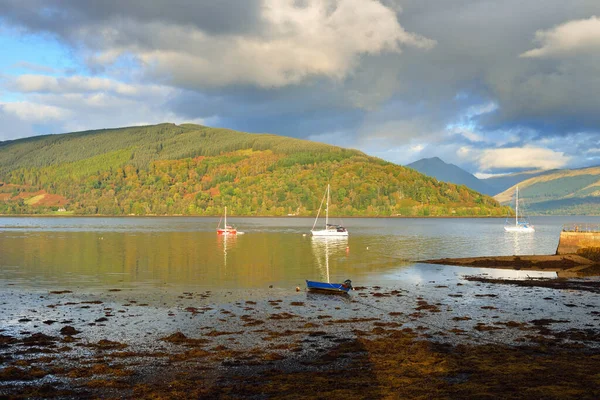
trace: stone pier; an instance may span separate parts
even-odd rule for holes
[[[556,253],[557,255],[572,254],[576,254],[578,249],[589,248],[591,247],[600,248],[600,229],[595,228],[591,229],[587,226],[581,226],[573,225],[572,229],[567,230],[563,229],[560,236],[558,247]]]

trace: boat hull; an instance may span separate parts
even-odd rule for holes
[[[307,289],[313,291],[318,291],[334,293],[348,293],[351,287],[341,283],[332,283],[313,281],[306,280]]]
[[[236,235],[238,232],[236,230],[228,229],[227,230],[223,229],[218,229],[217,232],[218,235]]]
[[[331,237],[329,236],[337,237],[341,237],[348,236],[348,231],[341,231],[343,232],[332,230],[320,230],[316,231],[311,231],[312,236],[324,236]]]
[[[505,226],[504,229],[508,232],[521,232],[526,233],[535,232],[535,230],[533,227],[529,226],[525,227],[526,226]]]

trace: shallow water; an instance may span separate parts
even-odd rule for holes
[[[424,326],[433,332],[460,330],[450,336],[462,338],[461,329],[469,333],[469,339],[512,341],[530,333],[515,328],[481,333],[475,330],[479,323],[497,326],[515,321],[528,323],[541,317],[562,320],[556,327],[598,329],[599,295],[588,292],[483,284],[462,279],[466,275],[486,274],[492,277],[524,279],[532,277],[555,277],[554,273],[445,266],[417,263],[422,259],[495,255],[551,254],[555,252],[562,224],[572,222],[600,222],[600,218],[540,217],[535,219],[536,232],[532,234],[505,233],[502,219],[347,219],[344,223],[350,231],[349,239],[313,239],[309,233],[313,220],[303,218],[230,218],[230,222],[246,233],[235,237],[216,236],[217,218],[175,218],[0,218],[0,330],[16,336],[39,331],[55,336],[61,326],[70,324],[83,331],[90,342],[103,338],[141,344],[176,331],[195,336],[204,330],[239,331],[243,322],[238,317],[246,314],[268,322],[273,313],[290,312],[299,326],[309,321],[372,318],[415,327]],[[328,275],[332,282],[351,278],[355,286],[367,287],[344,299],[304,293],[304,279],[326,280]],[[439,312],[418,311],[421,300],[436,306]],[[344,325],[331,324],[329,328],[341,334],[351,334]],[[260,343],[261,338],[242,335],[238,342]],[[292,325],[275,321],[272,329],[286,330]],[[97,323],[101,317],[107,317],[109,322]],[[190,306],[202,311],[189,312]],[[73,293],[51,293],[67,290]]]
[[[313,220],[305,218],[228,218],[244,235],[225,237],[215,235],[218,218],[20,218],[0,217],[0,286],[10,284],[25,288],[72,289],[136,288],[142,290],[168,287],[176,291],[191,290],[242,289],[304,286],[304,279],[323,280],[342,281],[350,277],[355,285],[388,285],[399,279],[411,281],[435,278],[437,269],[414,263],[418,260],[434,258],[524,254],[553,254],[557,246],[562,224],[577,221],[600,222],[600,218],[542,217],[535,218],[536,232],[531,234],[504,233],[502,219],[348,219],[343,221],[351,233],[349,238],[328,240],[312,238],[309,233]]]

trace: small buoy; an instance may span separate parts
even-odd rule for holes
[[[297,286],[296,288],[296,292],[299,292],[300,291],[300,287]]]
[[[308,235],[306,234],[301,235],[304,237]]]
[[[349,247],[347,247],[346,250],[347,254],[349,251]]]
[[[368,250],[369,248],[367,245],[366,249]]]
[[[269,285],[269,288],[273,288],[273,285]]]

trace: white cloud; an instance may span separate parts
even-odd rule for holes
[[[435,41],[404,30],[400,25],[394,11],[375,0],[307,0],[300,7],[295,0],[264,0],[262,15],[264,26],[260,34],[248,35],[228,35],[212,36],[196,28],[185,26],[168,25],[158,22],[141,23],[128,20],[115,21],[111,26],[98,34],[96,27],[81,28],[80,35],[84,37],[99,35],[104,41],[104,49],[93,56],[104,63],[116,60],[120,54],[131,53],[138,57],[149,71],[159,76],[166,76],[176,84],[198,87],[240,84],[250,84],[262,87],[279,87],[298,83],[311,76],[322,76],[340,80],[352,73],[362,55],[376,55],[384,53],[401,53],[401,46],[429,49],[436,45]],[[147,41],[136,40],[124,45],[120,39],[120,33],[155,38]]]
[[[24,93],[42,92],[40,93],[78,93],[101,92],[111,92],[119,95],[128,96],[138,96],[142,94],[148,94],[149,91],[157,91],[164,88],[158,85],[136,85],[124,83],[108,78],[80,76],[64,77],[56,77],[43,75],[26,74],[18,76],[8,85],[12,90]]]
[[[25,61],[20,61],[15,63],[10,67],[15,68],[24,69],[34,71],[41,73],[55,73],[57,72],[56,68],[50,67],[49,66],[32,63]]]
[[[481,170],[486,171],[496,169],[517,169],[524,168],[551,169],[564,167],[570,161],[570,157],[561,152],[545,148],[525,146],[520,148],[485,149],[479,155],[472,151],[468,151],[467,153],[475,156]]]
[[[498,105],[496,103],[492,102],[488,102],[486,103],[469,107],[465,113],[466,118],[471,118],[477,116],[478,116],[496,111],[498,109]]]
[[[485,138],[479,134],[476,133],[472,130],[466,127],[456,126],[451,126],[449,127],[448,128],[448,132],[455,135],[460,135],[466,138],[472,142],[480,142],[484,141]]]
[[[35,103],[24,101],[15,102],[0,103],[0,107],[7,113],[17,116],[19,119],[34,122],[36,123],[60,120],[67,118],[71,115],[70,111],[63,108],[45,104]]]
[[[26,136],[31,134],[33,124],[42,124],[44,131],[38,133],[59,133],[92,129],[160,123],[166,122],[181,123],[187,122],[203,124],[206,120],[198,116],[190,118],[184,117],[174,112],[165,106],[168,101],[182,93],[181,89],[153,84],[131,84],[108,78],[78,76],[59,78],[41,75],[23,75],[9,81],[8,88],[26,100],[0,102],[0,123],[4,120],[11,121],[12,126],[18,127],[23,132],[11,132],[3,138]],[[218,122],[218,116],[213,116],[211,122]],[[29,125],[29,130],[23,128]]]
[[[530,50],[521,54],[520,57],[532,58],[554,56],[578,52],[589,52],[600,51],[600,18],[593,16],[588,19],[582,19],[570,21],[548,30],[540,30],[535,33],[535,41],[540,43],[540,47],[535,49]]]
[[[468,159],[472,158],[472,156],[473,152],[471,148],[467,146],[462,146],[456,151],[456,155],[461,159]]]
[[[506,175],[508,174],[499,174],[487,173],[477,172],[473,174],[473,175],[479,179],[486,179],[492,177],[496,177]]]

